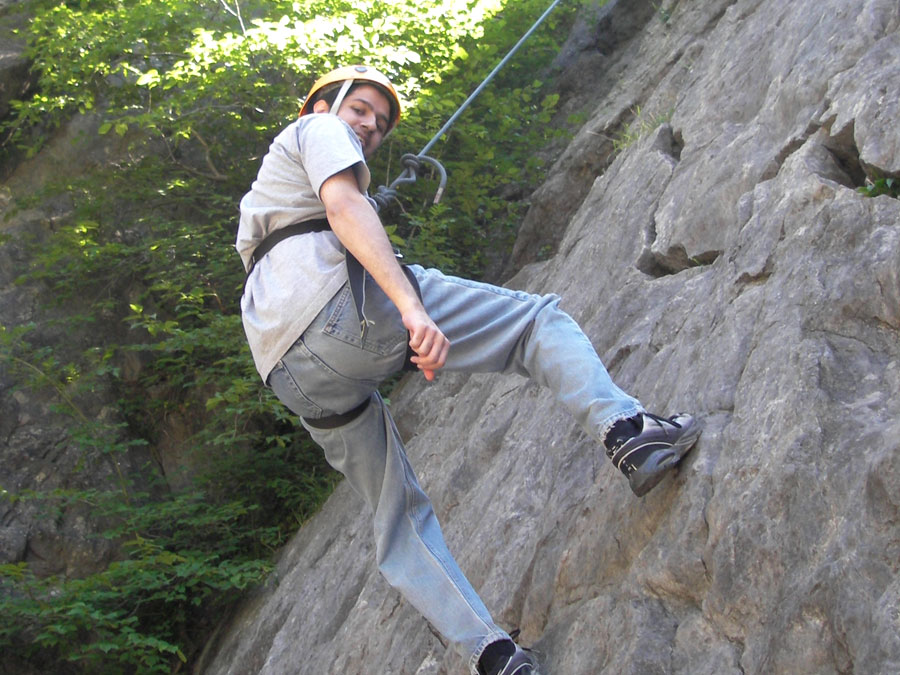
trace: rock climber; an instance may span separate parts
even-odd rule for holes
[[[349,66],[330,71],[313,84],[297,119],[276,136],[248,193],[242,198],[236,246],[248,274],[241,302],[243,324],[257,371],[283,404],[293,411],[323,450],[328,463],[343,474],[372,510],[378,568],[384,576],[443,636],[466,652],[473,675],[527,675],[534,672],[533,659],[494,620],[448,550],[430,502],[417,481],[390,413],[378,392],[379,383],[403,369],[419,369],[430,382],[438,371],[518,373],[548,387],[627,478],[634,493],[640,497],[653,488],[695,443],[701,424],[688,413],[665,418],[650,414],[614,383],[583,331],[559,306],[558,295],[536,295],[445,275],[435,269],[400,265],[367,190],[371,177],[366,163],[402,116],[400,98],[389,79],[373,67]],[[354,269],[365,270],[354,284]]]

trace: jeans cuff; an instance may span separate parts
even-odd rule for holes
[[[601,424],[599,437],[602,443],[605,445],[606,437],[613,425],[620,420],[628,419],[647,411],[642,406],[636,406],[631,409],[616,414],[610,417]]]
[[[487,635],[481,642],[472,655],[469,664],[471,675],[478,675],[478,663],[485,649],[491,644],[504,640],[511,640],[510,636],[505,632],[498,630]]]

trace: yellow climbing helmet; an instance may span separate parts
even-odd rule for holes
[[[344,97],[354,83],[364,83],[374,85],[384,92],[388,99],[391,110],[391,116],[388,133],[394,128],[399,120],[401,112],[401,106],[399,96],[389,79],[382,73],[371,67],[359,65],[337,68],[319,78],[312,86],[299,112],[299,117],[312,111],[312,106],[318,95],[339,87],[341,87],[332,106],[332,111],[336,113]]]

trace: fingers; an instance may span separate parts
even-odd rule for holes
[[[411,360],[418,366],[418,368],[424,371],[427,379],[430,381],[434,378],[434,371],[438,370],[444,366],[449,352],[450,343],[442,334],[438,334],[440,338],[429,344],[424,342],[418,349],[411,345],[416,354]]]
[[[433,381],[436,371],[443,367],[449,354],[450,342],[433,323],[429,326],[425,326],[411,334],[410,347],[417,354],[410,359],[424,374],[428,381]]]
[[[433,381],[436,371],[443,367],[446,361],[450,346],[450,342],[420,305],[402,316],[403,323],[409,332],[410,337],[409,342],[410,347],[415,353],[411,360],[423,373],[428,381]]]

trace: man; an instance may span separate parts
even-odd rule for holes
[[[446,276],[437,270],[400,266],[366,189],[371,178],[365,163],[400,119],[400,101],[389,79],[370,67],[352,66],[330,72],[314,84],[296,120],[275,138],[249,193],[243,198],[236,246],[249,273],[241,303],[244,326],[257,369],[281,401],[299,416],[331,465],[341,471],[373,510],[377,560],[380,571],[444,636],[469,652],[471,673],[486,675],[532,674],[533,661],[495,622],[447,549],[429,500],[419,487],[390,414],[376,390],[381,381],[407,367],[420,370],[429,382],[441,368],[470,372],[516,372],[549,387],[588,433],[598,440],[639,497],[655,486],[695,443],[701,428],[691,415],[680,414],[668,419],[647,414],[639,402],[616,387],[582,330],[558,306],[558,296],[540,296]]]

